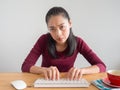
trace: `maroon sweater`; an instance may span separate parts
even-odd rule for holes
[[[65,57],[65,53],[68,49],[67,48],[62,52],[57,52],[56,50],[56,52],[59,57],[60,58],[55,59],[51,57],[53,56],[50,56],[47,49],[48,35],[49,34],[45,34],[41,36],[36,43],[32,49],[29,54],[26,58],[22,65],[22,71],[25,72],[29,72],[31,66],[35,65],[35,64],[41,54],[42,56],[42,65],[40,66],[45,67],[56,66],[60,72],[67,72],[70,68],[74,66],[74,63],[78,54],[78,53],[82,54],[91,65],[96,65],[100,68],[100,72],[104,72],[106,70],[106,66],[105,65],[100,59],[88,46],[80,37],[77,37],[77,47],[72,56],[67,57],[66,55]],[[80,66],[83,63],[79,63]]]

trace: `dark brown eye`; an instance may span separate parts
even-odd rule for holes
[[[61,31],[62,30],[65,30],[65,26],[60,26]]]
[[[49,28],[50,31],[55,31],[55,28]]]

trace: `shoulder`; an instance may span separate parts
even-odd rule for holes
[[[48,33],[46,34],[44,34],[39,37],[36,43],[38,46],[45,46],[47,44],[49,36]]]
[[[76,38],[77,44],[80,44],[84,42],[84,41],[81,37],[75,36]]]
[[[80,51],[84,49],[89,49],[89,47],[85,41],[80,37],[76,36],[77,46],[77,47]]]
[[[42,35],[38,38],[41,40],[43,40],[48,39],[48,35],[49,37],[48,33]]]
[[[47,34],[44,34],[39,37],[38,42],[48,42],[45,40],[48,40],[49,36],[48,32]]]

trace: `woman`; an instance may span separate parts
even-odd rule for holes
[[[67,72],[67,78],[71,80],[79,80],[82,76],[84,74],[90,74],[94,73],[103,72],[106,70],[106,66],[105,65],[100,59],[88,46],[80,37],[75,36],[72,32],[72,24],[69,16],[67,12],[64,8],[60,7],[54,7],[50,9],[46,15],[46,22],[49,32],[49,33],[42,35],[38,40],[32,49],[29,54],[26,58],[22,65],[22,70],[23,72],[27,72],[39,74],[41,73],[45,76],[45,80],[46,79],[58,80],[60,76],[60,72]],[[91,65],[92,66],[81,68],[76,68],[74,67],[74,63],[76,59],[78,53],[82,54]],[[35,66],[35,64],[38,59],[41,54],[42,56],[42,65],[40,66]]]

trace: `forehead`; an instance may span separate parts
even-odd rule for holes
[[[63,24],[67,24],[68,23],[68,19],[61,15],[54,15],[56,16],[51,16],[48,22],[48,26],[57,26]]]

